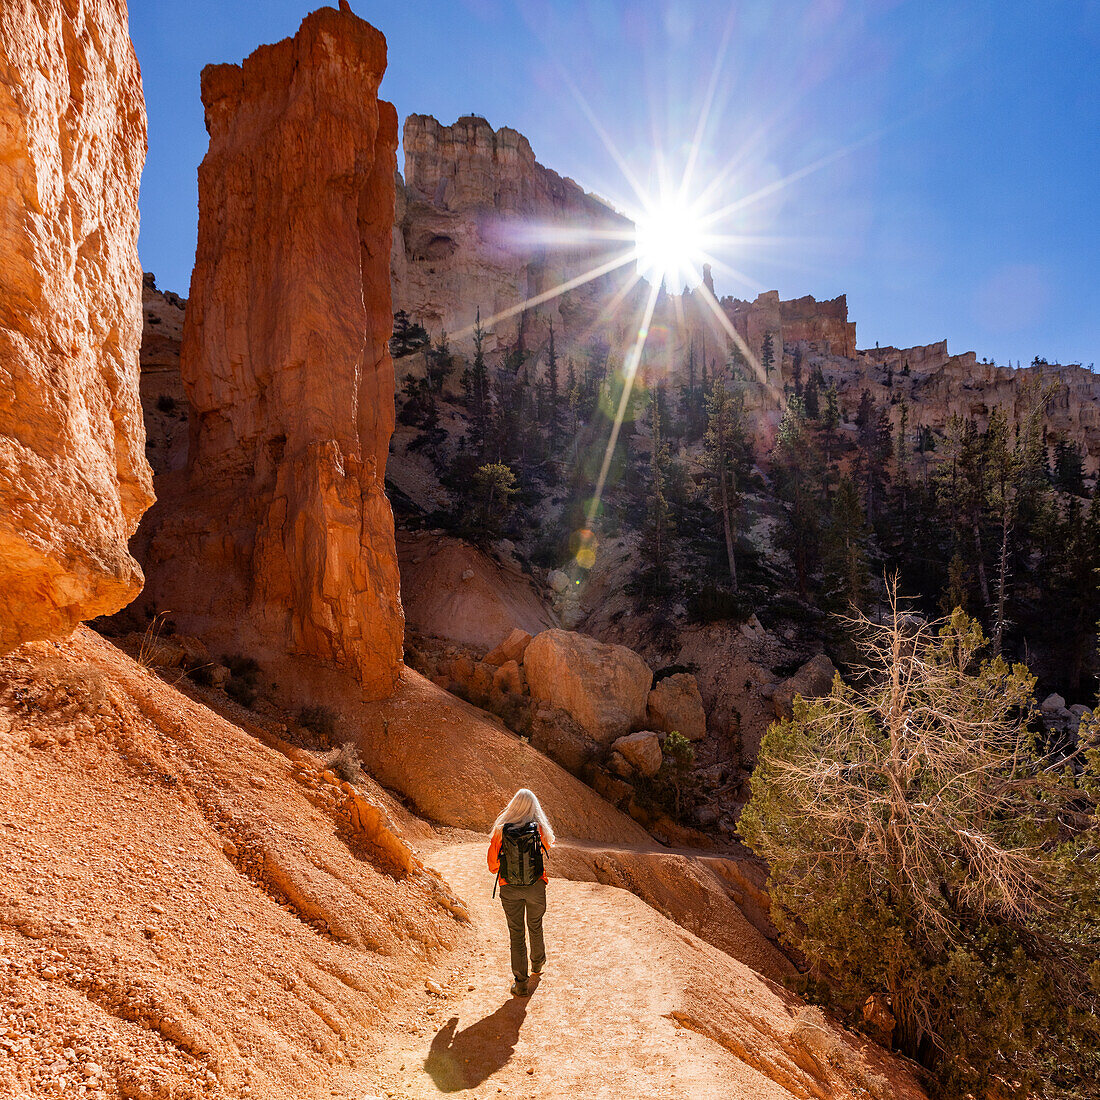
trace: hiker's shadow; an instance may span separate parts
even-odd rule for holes
[[[513,1054],[527,1010],[527,998],[512,997],[493,1013],[457,1032],[458,1016],[452,1017],[434,1037],[425,1061],[425,1069],[441,1092],[452,1092],[475,1087],[503,1067]]]

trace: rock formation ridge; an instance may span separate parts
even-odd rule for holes
[[[397,113],[376,95],[387,61],[383,34],[348,12],[324,8],[307,17],[294,38],[259,48],[241,64],[208,66],[201,87],[211,145],[199,171],[200,215],[196,261],[184,327],[180,368],[190,410],[188,469],[165,478],[165,507],[154,512],[147,530],[151,598],[195,633],[317,660],[353,671],[370,698],[389,694],[400,666],[403,625],[392,515],[382,484],[393,421],[393,370],[387,346],[392,324],[388,268],[394,196]],[[210,585],[211,574],[229,581]]]
[[[515,311],[492,327],[485,347],[506,347],[530,320],[515,307],[627,252],[628,241],[594,241],[584,235],[592,231],[628,234],[633,224],[601,200],[537,162],[527,138],[507,126],[495,131],[484,118],[468,115],[445,127],[431,116],[413,114],[404,124],[405,178],[398,191],[391,266],[394,306],[418,318],[437,337],[442,328],[452,335],[466,333],[456,341],[456,348],[468,349],[470,329],[480,308],[482,321],[506,311]],[[594,326],[605,303],[625,281],[628,268],[624,266],[548,300],[539,311],[541,337],[551,319],[561,331],[580,333]]]
[[[0,653],[26,640],[64,636],[81,620],[118,610],[140,590],[143,576],[126,543],[152,499],[151,473],[146,462],[138,388],[141,270],[137,259],[138,187],[146,150],[146,117],[138,64],[128,34],[124,0],[77,4],[53,0],[6,0],[0,10],[0,366]]]

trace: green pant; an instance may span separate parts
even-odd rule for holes
[[[525,918],[530,940],[530,955],[531,967],[537,971],[541,971],[545,962],[545,949],[542,926],[542,922],[546,907],[546,883],[540,880],[531,886],[521,887],[501,884],[500,895],[508,926],[510,941],[512,971],[516,981],[525,981],[528,977],[528,956],[524,925]]]

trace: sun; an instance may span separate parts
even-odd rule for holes
[[[702,220],[690,204],[674,199],[649,203],[635,218],[634,247],[639,274],[656,287],[663,283],[671,294],[698,284],[702,279],[702,266],[707,260],[707,237]]]

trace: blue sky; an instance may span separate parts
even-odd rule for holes
[[[401,114],[429,113],[446,123],[472,112],[525,133],[542,163],[622,205],[635,201],[621,164],[648,193],[663,171],[676,181],[697,148],[690,196],[713,184],[713,207],[760,195],[714,225],[720,234],[738,238],[715,248],[728,269],[715,272],[717,292],[752,298],[759,289],[778,289],[783,297],[847,295],[861,345],[912,345],[947,338],[952,351],[974,350],[997,361],[1100,361],[1100,0],[746,0],[736,3],[701,0],[351,0],[353,10],[387,34],[390,64],[381,90]],[[192,0],[182,5],[130,0],[131,33],[141,62],[149,116],[149,153],[142,188],[141,260],[162,287],[187,293],[194,253],[197,212],[196,169],[207,147],[198,82],[203,64],[240,60],[256,46],[292,34],[313,5],[290,0]],[[710,109],[700,142],[692,142],[710,89]]]

